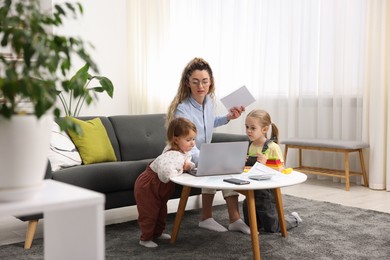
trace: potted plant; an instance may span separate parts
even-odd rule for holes
[[[112,82],[107,77],[88,74],[89,66],[90,65],[86,64],[81,68],[79,69],[71,79],[69,83],[71,85],[75,84],[84,86],[85,95],[75,95],[76,88],[70,87],[70,90],[67,96],[61,91],[58,91],[58,95],[61,102],[63,106],[66,116],[76,117],[79,116],[81,109],[85,103],[89,104],[93,101],[92,97],[97,97],[95,91],[100,93],[105,92],[112,98],[114,89]],[[97,80],[100,84],[99,86],[90,86],[93,80]]]
[[[0,200],[10,200],[30,198],[34,192],[42,186],[42,182],[46,167],[50,136],[53,117],[60,118],[60,110],[56,103],[59,89],[63,92],[71,94],[73,98],[84,97],[88,103],[94,98],[81,81],[77,80],[70,80],[68,75],[72,68],[73,59],[77,58],[85,63],[97,73],[98,69],[88,53],[84,41],[78,38],[59,35],[50,32],[54,29],[62,26],[65,19],[70,18],[76,18],[84,12],[81,3],[65,3],[53,5],[52,10],[42,10],[39,0],[1,0],[0,15],[0,36],[1,52],[6,54],[0,55],[0,178]],[[63,120],[60,125],[62,129],[69,127],[75,127],[70,120]]]

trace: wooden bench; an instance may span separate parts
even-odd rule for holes
[[[350,187],[350,176],[358,176],[356,175],[363,176],[364,186],[368,187],[368,181],[365,168],[363,153],[363,149],[369,147],[369,144],[359,141],[328,140],[326,139],[307,139],[293,138],[281,141],[280,143],[285,145],[284,158],[285,164],[287,158],[288,148],[294,148],[299,149],[298,158],[299,167],[293,167],[295,170],[310,174],[314,174],[337,177],[345,179],[346,183],[346,190],[349,191]],[[345,170],[339,170],[324,168],[305,166],[302,163],[302,150],[311,150],[344,153],[344,158]],[[350,171],[349,166],[349,152],[359,152],[360,163],[361,167],[361,172],[354,172]]]

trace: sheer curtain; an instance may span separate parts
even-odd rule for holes
[[[363,126],[364,132],[364,138],[368,140],[370,144],[369,166],[370,178],[370,188],[377,189],[385,189],[390,192],[390,160],[390,94],[389,90],[390,60],[390,3],[385,0],[378,0],[374,1],[368,1],[368,17],[367,52],[366,50],[367,61],[365,69],[365,73],[364,114]]]
[[[242,85],[246,85],[257,100],[246,109],[262,108],[268,111],[279,128],[281,139],[291,137],[363,140],[373,142],[372,115],[379,105],[372,98],[375,93],[384,100],[387,89],[387,80],[383,55],[388,41],[384,26],[390,22],[386,18],[385,1],[355,0],[204,0],[131,0],[128,4],[130,56],[130,113],[164,113],[177,90],[182,70],[189,60],[197,56],[205,58],[212,66],[216,82],[217,99],[223,97]],[[314,153],[304,157],[314,166],[343,167],[342,155],[327,153],[318,154]],[[215,130],[244,134],[245,116]],[[377,174],[372,165],[375,157],[372,150],[375,146],[370,148],[371,154],[366,152],[366,163],[369,167],[369,174]],[[377,73],[381,73],[382,92],[371,92],[378,81]],[[351,169],[359,171],[358,157],[351,154]],[[296,156],[292,151],[288,159],[289,164],[296,165]],[[217,112],[222,114],[228,112],[218,100]],[[379,34],[372,40],[372,29],[376,26]],[[383,117],[387,117],[388,113],[382,109]],[[385,172],[381,171],[380,175],[384,181]],[[372,188],[384,189],[381,185]],[[376,15],[382,13],[382,20]],[[385,157],[385,149],[380,152]],[[371,74],[366,70],[372,68]],[[365,96],[371,91],[370,97]],[[381,158],[382,165],[385,158]]]

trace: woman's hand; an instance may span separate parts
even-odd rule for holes
[[[235,119],[241,116],[242,112],[246,111],[244,110],[246,109],[242,106],[238,107],[234,107],[229,110],[230,113],[227,115],[227,119],[230,120]]]

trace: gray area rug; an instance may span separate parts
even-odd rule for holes
[[[304,222],[298,227],[288,231],[288,238],[283,238],[279,233],[275,234],[260,232],[259,238],[262,259],[354,259],[390,259],[390,214],[316,201],[283,195],[283,200],[285,212],[298,211]],[[244,259],[252,259],[252,252],[250,236],[235,232],[229,232],[219,233],[197,228],[200,210],[185,211],[185,213],[176,244],[172,245],[165,241],[158,241],[159,247],[151,249],[145,248],[138,245],[140,232],[136,221],[106,226],[106,259]],[[0,259],[43,259],[43,239],[35,239],[31,250],[23,250],[23,243],[19,243],[0,247]],[[226,205],[214,206],[214,218],[227,227],[228,221]],[[171,232],[175,214],[169,214],[167,232]]]

